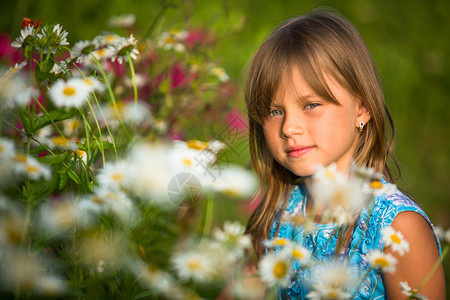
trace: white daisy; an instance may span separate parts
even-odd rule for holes
[[[40,216],[39,220],[39,224],[43,229],[46,232],[53,234],[60,234],[75,227],[83,216],[76,206],[72,202],[68,201],[61,201],[59,202],[50,204],[43,207]]]
[[[336,170],[335,163],[327,168],[319,168],[317,172],[314,174],[312,187],[310,188],[312,197],[317,208],[321,210],[326,209],[332,209],[339,206],[343,208],[347,215],[352,215],[371,199],[364,193],[359,181],[352,178],[347,178],[341,173]],[[347,217],[344,216],[344,222]]]
[[[113,62],[117,60],[121,65],[123,61],[128,61],[128,59],[127,52],[133,60],[137,59],[137,55],[139,54],[139,50],[137,49],[136,48],[137,41],[132,34],[131,34],[129,38],[120,38],[119,41],[112,45],[108,45],[108,51],[110,52],[111,58]]]
[[[11,44],[12,47],[16,48],[20,48],[27,45],[25,43],[28,37],[33,37],[35,33],[35,27],[31,25],[29,25],[20,31],[20,36],[15,39]]]
[[[10,140],[5,138],[0,137],[0,159],[7,160],[9,160],[15,156],[15,147],[13,141]]]
[[[313,290],[309,292],[306,296],[306,299],[317,300],[321,300],[325,299],[330,300],[343,300],[350,299],[351,295],[351,294],[346,291],[343,287],[337,286],[333,286],[321,284],[318,284],[313,286]]]
[[[27,64],[27,61],[24,61],[19,64],[17,63],[12,67],[6,71],[5,76],[12,76],[16,74],[22,70]]]
[[[292,241],[288,239],[284,238],[277,237],[277,238],[270,239],[268,240],[264,240],[263,243],[264,247],[269,248],[277,247],[281,247],[290,246],[292,243]]]
[[[67,38],[68,32],[64,30],[60,24],[57,24],[52,28],[44,26],[41,30],[36,36],[39,40],[39,44],[46,47],[42,49],[44,54],[46,54],[50,51],[52,54],[56,54],[56,48],[69,45]],[[39,50],[41,50],[38,46]]]
[[[186,280],[191,279],[200,282],[204,282],[211,281],[215,275],[215,269],[212,261],[209,256],[204,254],[197,251],[189,251],[187,252],[183,252],[175,255],[172,260],[172,264],[180,278]]]
[[[55,106],[60,107],[79,107],[83,105],[86,101],[89,95],[89,91],[86,87],[86,85],[81,79],[71,78],[67,82],[61,79],[55,82],[53,86],[50,88],[49,93],[50,97],[55,105]]]
[[[57,63],[55,63],[50,71],[52,73],[56,75],[63,74],[67,74],[69,71],[69,69],[66,61],[60,61]]]
[[[234,197],[243,198],[251,196],[256,190],[259,183],[253,173],[239,166],[230,165],[226,168],[221,168],[215,169],[215,171],[211,177],[212,180],[208,186],[210,188],[214,191],[218,192]]]
[[[419,291],[416,289],[412,289],[406,281],[403,281],[399,283],[399,284],[403,294],[407,296],[409,296],[408,299],[425,300],[426,300],[428,299],[429,298],[418,293]]]
[[[109,26],[123,28],[129,28],[133,26],[135,22],[136,18],[137,17],[133,14],[127,14],[123,15],[117,16],[112,16],[108,22]]]
[[[126,194],[120,191],[112,191],[101,187],[94,189],[94,194],[88,195],[80,200],[78,204],[78,208],[82,211],[89,213],[99,214],[108,213],[112,213],[126,220],[132,215],[133,211],[133,204]]]
[[[231,250],[230,257],[232,262],[244,254],[244,250],[251,247],[251,239],[249,235],[245,233],[245,227],[238,222],[232,222],[226,221],[223,226],[223,230],[216,228],[213,232],[213,236],[215,240],[219,242],[223,245],[229,250]]]
[[[405,254],[404,253],[409,251],[409,244],[404,238],[401,232],[395,230],[390,226],[389,226],[383,229],[383,239],[385,243],[386,248],[391,246],[393,251],[397,252],[401,255]]]
[[[183,42],[186,37],[185,31],[177,32],[178,31],[174,31],[170,32],[163,32],[161,35],[159,40],[157,44],[159,48],[162,48],[166,50],[174,50],[177,52],[184,52],[185,50],[185,46]]]
[[[94,42],[98,43],[100,47],[102,47],[116,44],[117,43],[121,40],[121,37],[119,35],[115,34],[107,34],[103,35],[100,35],[96,37],[95,36]]]
[[[31,102],[32,98],[37,96],[38,91],[34,87],[25,85],[20,77],[21,76],[5,76],[0,79],[0,108],[9,109],[18,106],[26,106]]]
[[[290,259],[284,255],[281,255],[277,253],[269,253],[262,257],[259,263],[259,274],[262,281],[267,283],[269,287],[270,286],[278,285],[283,286],[287,286],[291,273],[291,266]]]
[[[118,161],[114,162],[107,162],[104,168],[100,169],[97,176],[98,185],[106,189],[117,190],[121,189],[124,190],[129,190],[131,183],[133,171],[132,166],[124,161]]]
[[[367,262],[374,268],[379,268],[384,272],[392,273],[395,272],[395,266],[397,262],[397,259],[391,255],[383,253],[381,250],[375,249],[376,250],[371,250],[367,253],[366,258]]]
[[[43,139],[43,142],[48,145],[50,149],[58,149],[76,151],[77,147],[75,141],[72,139],[63,137],[58,135],[47,139]]]
[[[99,46],[98,42],[96,40],[92,41],[84,40],[86,41],[80,41],[74,44],[74,45],[71,50],[71,55],[75,57],[89,56],[91,52],[92,52],[98,48]]]
[[[440,225],[436,227],[436,232],[438,236],[438,237],[442,243],[446,244],[450,244],[450,229],[444,230],[442,226],[441,227]]]
[[[102,83],[96,78],[92,76],[88,76],[90,77],[85,77],[87,78],[80,79],[85,85],[89,93],[96,91],[97,92],[101,92],[105,89],[105,85]]]
[[[297,261],[302,265],[306,265],[308,264],[310,260],[311,252],[306,248],[298,244],[292,243],[291,243],[285,247],[280,251],[284,252],[282,253],[288,257]]]
[[[123,121],[129,123],[140,124],[146,121],[150,121],[152,120],[152,116],[150,110],[146,104],[145,104],[141,101],[137,101],[136,103],[134,102],[129,102],[124,104],[121,108],[121,116]]]
[[[230,77],[229,76],[225,71],[223,68],[212,65],[210,67],[210,73],[216,77],[220,80],[218,81],[225,82],[229,81]]]
[[[31,156],[20,154],[16,154],[13,159],[14,163],[14,167],[17,172],[24,175],[33,180],[37,180],[42,178],[46,180],[50,180],[51,176],[51,171],[50,167],[40,163],[38,160]]]

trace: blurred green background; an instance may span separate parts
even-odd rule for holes
[[[398,183],[411,194],[424,208],[434,223],[449,227],[450,194],[448,190],[450,186],[450,137],[450,110],[447,106],[450,93],[450,20],[448,16],[450,2],[443,0],[425,1],[417,0],[405,1],[376,0],[316,1],[289,0],[279,1],[257,0],[202,0],[180,1],[145,0],[81,0],[75,1],[41,0],[0,0],[0,33],[8,33],[12,38],[18,36],[22,17],[39,19],[44,23],[59,23],[69,32],[68,39],[71,45],[80,40],[91,39],[106,29],[109,18],[114,15],[132,14],[136,16],[135,36],[139,39],[146,35],[155,23],[157,30],[204,28],[213,30],[219,36],[211,54],[218,58],[221,65],[239,85],[243,85],[242,71],[253,52],[276,25],[292,16],[304,13],[321,6],[331,7],[346,16],[360,31],[373,55],[382,79],[388,104],[396,124],[397,134],[395,154],[402,167],[402,180]],[[244,164],[249,158],[244,155],[240,158]]]

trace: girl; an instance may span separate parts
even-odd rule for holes
[[[400,299],[405,298],[398,284],[405,280],[412,288],[417,287],[440,257],[440,245],[433,232],[434,228],[429,219],[418,205],[396,189],[376,198],[370,212],[367,207],[360,210],[351,224],[336,231],[329,230],[325,226],[303,239],[303,229],[281,221],[281,216],[287,211],[296,211],[308,217],[314,204],[307,190],[308,180],[316,171],[318,165],[327,166],[334,163],[338,170],[348,174],[352,161],[361,166],[373,169],[384,176],[383,183],[393,183],[392,173],[387,164],[387,160],[392,154],[394,127],[383,97],[380,81],[372,58],[361,37],[354,27],[341,17],[330,12],[315,12],[308,16],[294,18],[277,27],[256,52],[249,67],[245,96],[249,119],[250,133],[250,149],[253,165],[260,178],[262,199],[249,220],[246,231],[252,235],[254,249],[259,259],[270,250],[263,247],[263,241],[277,237],[295,240],[312,249],[321,261],[353,254],[350,264],[369,274],[356,292],[356,299]],[[384,273],[367,265],[365,256],[369,250],[385,248],[381,232],[389,226],[400,232],[409,243],[409,252],[401,256],[388,250],[398,261],[395,273]],[[302,277],[308,274],[296,269],[297,275],[291,278],[287,288],[278,289],[278,297],[284,299],[304,299],[310,291]],[[445,299],[445,287],[443,269],[440,265],[434,274],[421,289],[420,293],[432,299]],[[392,138],[388,139],[387,126],[392,130]]]

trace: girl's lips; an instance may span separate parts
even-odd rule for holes
[[[312,147],[306,147],[296,148],[287,151],[287,155],[294,158],[300,157],[308,153],[314,149],[314,147],[310,146]]]

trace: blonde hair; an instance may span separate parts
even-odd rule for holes
[[[263,131],[264,118],[268,115],[272,99],[285,73],[297,68],[317,95],[328,101],[338,104],[338,100],[332,94],[325,81],[324,74],[330,75],[343,87],[359,99],[372,116],[360,135],[353,158],[356,164],[373,168],[384,175],[385,179],[392,182],[392,174],[386,163],[390,155],[395,160],[391,152],[395,131],[391,116],[386,106],[380,81],[374,62],[360,34],[348,21],[334,13],[319,11],[306,16],[295,17],[282,24],[271,33],[254,55],[249,66],[245,90],[245,100],[248,112],[249,126],[250,153],[253,165],[261,183],[259,193],[262,199],[248,221],[247,232],[252,235],[254,248],[257,255],[261,256],[264,250],[260,242],[268,237],[269,229],[279,208],[285,209],[289,192],[297,177],[274,160],[267,147]],[[352,226],[346,230],[343,240],[348,240],[353,230]],[[388,138],[388,125],[391,130],[391,138]]]

